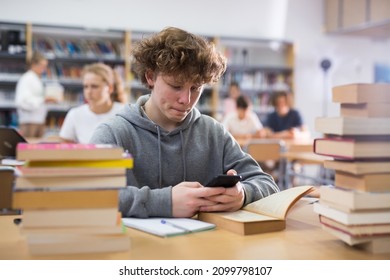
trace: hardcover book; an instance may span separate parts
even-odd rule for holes
[[[390,103],[390,85],[383,83],[372,84],[358,83],[352,84],[344,85],[333,87],[332,92],[332,97],[333,102],[342,103]]]
[[[104,176],[126,176],[126,168],[99,168],[77,167],[36,167],[16,166],[16,172],[17,176],[27,178],[40,178],[44,177],[47,178],[51,177],[55,177],[59,179],[64,176],[81,177],[88,177],[92,180],[94,179],[90,177],[94,177],[99,173],[99,177]]]
[[[48,235],[41,235],[37,236],[33,235],[28,235],[26,239],[30,253],[33,255],[46,255],[61,254],[96,253],[120,251],[127,251],[130,247],[130,238],[124,234],[112,234],[92,236],[90,235]]]
[[[77,143],[73,144],[67,143],[19,143],[17,146],[17,160],[38,160],[42,161],[47,160],[59,160],[57,159],[66,160],[109,160],[120,159],[123,157],[124,151],[122,147],[106,144],[83,144]]]
[[[326,160],[324,163],[324,167],[330,169],[334,170],[341,171],[357,175],[369,174],[374,173],[385,173],[390,172],[390,161],[376,159],[374,160],[353,161],[343,160]]]
[[[354,236],[337,229],[328,226],[324,224],[321,224],[322,228],[323,229],[334,236],[351,246],[361,244],[368,243],[377,240],[390,238],[390,237],[387,233],[386,235],[370,236],[356,237]]]
[[[348,212],[362,210],[389,209],[390,211],[390,192],[369,192],[346,189],[323,186],[321,186],[319,191],[320,193],[320,202],[324,204],[329,205],[340,210],[346,211]]]
[[[58,228],[92,227],[111,227],[117,224],[118,216],[118,211],[117,207],[113,207],[109,208],[82,208],[60,209],[27,209],[23,211],[22,229],[42,229],[48,230]]]
[[[390,224],[390,209],[370,211],[345,212],[320,203],[314,203],[314,211],[320,215],[324,216],[336,221],[345,225],[354,225],[375,224]]]
[[[345,117],[349,117],[382,118],[390,118],[390,103],[359,103],[357,104],[341,104],[340,109],[340,115]]]
[[[335,185],[338,187],[355,190],[370,192],[390,192],[390,173],[381,173],[373,174],[357,175],[346,173],[347,172],[335,171]]]
[[[126,186],[126,176],[101,176],[97,175],[92,177],[90,176],[77,176],[47,177],[17,177],[15,184],[15,190],[36,190],[43,189],[47,190],[56,189],[71,189],[75,190],[80,189],[86,190],[87,189],[99,189],[122,188]]]
[[[99,169],[106,168],[124,168],[131,169],[133,166],[133,158],[128,153],[125,157],[117,159],[109,160],[58,160],[60,159],[52,160],[40,160],[28,161],[25,163],[25,167],[31,167],[31,168],[35,167],[62,168],[101,168]]]
[[[16,191],[13,195],[13,209],[59,209],[82,208],[107,208],[118,207],[119,203],[119,189],[113,189],[105,190],[100,189],[96,190],[88,190],[66,191]]]
[[[390,235],[390,224],[375,224],[353,225],[345,225],[329,218],[324,216],[320,216],[320,223],[325,226],[335,230],[341,231],[343,233],[355,238],[376,237],[386,235]]]
[[[249,204],[242,209],[235,212],[202,212],[198,214],[198,218],[203,221],[215,224],[218,227],[243,235],[247,235],[254,234],[277,231],[285,229],[286,225],[285,219],[288,211],[301,197],[309,193],[314,189],[310,186],[301,186],[288,189],[271,195]]]
[[[373,138],[369,140],[367,139],[363,140],[359,140],[359,138],[334,137],[332,138],[318,138],[314,140],[314,153],[318,154],[332,157],[336,159],[357,159],[390,158],[390,143],[389,139]]]
[[[321,117],[315,119],[315,127],[316,131],[321,132],[325,134],[344,135],[390,135],[390,123],[389,118],[367,118],[345,117]]]

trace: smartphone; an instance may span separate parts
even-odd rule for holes
[[[242,180],[242,176],[240,175],[230,175],[222,174],[224,175],[219,175],[213,178],[210,182],[205,185],[207,187],[223,187],[227,188],[235,186],[238,182]]]

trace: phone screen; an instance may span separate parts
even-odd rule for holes
[[[225,175],[219,175],[213,178],[210,182],[205,185],[207,187],[223,187],[227,188],[235,186],[242,178],[242,176],[238,175],[227,175],[223,174]]]

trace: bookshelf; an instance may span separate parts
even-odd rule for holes
[[[85,64],[97,62],[103,62],[113,67],[120,75],[124,81],[130,102],[135,102],[140,95],[146,94],[148,90],[141,84],[132,69],[130,51],[134,43],[152,33],[133,30],[111,30],[91,29],[79,27],[46,25],[26,23],[0,23],[1,38],[0,61],[0,125],[17,125],[16,111],[14,101],[14,96],[17,79],[26,71],[26,59],[32,54],[33,50],[39,50],[49,59],[49,66],[44,80],[46,84],[55,83],[64,86],[64,101],[60,104],[50,104],[47,122],[49,130],[58,131],[67,112],[70,108],[83,103],[81,71]],[[228,95],[228,85],[233,80],[239,81],[243,93],[249,95],[259,116],[263,121],[266,114],[273,108],[267,103],[273,91],[282,89],[293,90],[293,46],[290,42],[231,37],[218,37],[204,36],[217,46],[228,57],[228,66],[225,74],[219,83],[212,86],[206,86],[197,106],[201,112],[217,118],[222,115],[222,99]],[[19,39],[13,41],[7,40],[8,36]]]
[[[48,69],[43,78],[44,84],[60,84],[64,89],[64,100],[59,104],[48,104],[49,111],[47,121],[48,130],[58,131],[67,111],[71,108],[84,103],[81,74],[84,65],[96,62],[102,62],[111,66],[122,78],[126,84],[130,67],[129,44],[125,41],[129,38],[129,32],[121,30],[99,30],[75,27],[54,26],[35,24],[0,23],[1,36],[0,63],[0,125],[17,126],[16,109],[14,98],[16,84],[21,75],[27,70],[26,61],[35,49],[44,54],[49,62]]]
[[[271,112],[273,108],[269,101],[274,91],[284,90],[290,92],[290,100],[293,104],[293,76],[294,54],[293,44],[289,42],[257,39],[245,38],[231,38],[225,37],[218,40],[219,49],[224,53],[228,60],[228,64],[227,69],[221,82],[218,89],[219,97],[221,101],[228,96],[229,85],[233,81],[239,82],[242,94],[249,96],[252,101],[254,110],[259,116],[262,121],[264,121],[267,113]],[[219,102],[217,106],[218,113],[222,113],[222,102]]]
[[[14,100],[14,94],[16,83],[19,78],[26,70],[26,54],[27,50],[26,39],[26,25],[22,24],[0,22],[0,125],[17,125],[16,111],[13,100]]]

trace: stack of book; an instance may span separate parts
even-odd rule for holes
[[[320,221],[324,229],[350,245],[354,245],[375,253],[381,253],[390,252],[390,84],[350,84],[333,88],[332,95],[334,102],[340,103],[340,117],[318,118],[316,122],[316,130],[325,134],[324,138],[315,139],[314,146],[314,153],[330,156],[335,159],[324,162],[324,167],[335,171],[335,187],[320,187],[320,203],[316,204],[314,209],[320,216]]]
[[[23,210],[21,231],[25,236],[31,254],[65,254],[120,251],[129,249],[130,240],[124,233],[118,208],[119,200],[119,190],[126,186],[126,170],[132,168],[133,162],[131,155],[124,153],[123,148],[111,145],[77,144],[54,143],[36,144],[20,143],[17,147],[17,159],[25,162],[24,166],[18,166],[13,196],[13,208]]]

